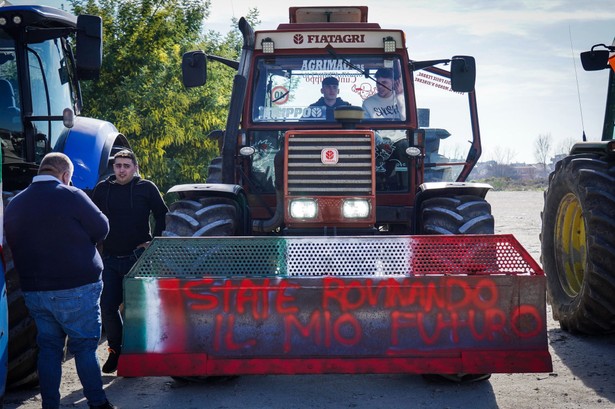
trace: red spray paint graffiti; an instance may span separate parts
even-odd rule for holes
[[[287,279],[219,279],[181,280],[180,288],[187,313],[211,318],[203,320],[208,324],[197,329],[190,325],[184,327],[193,329],[192,342],[210,342],[212,354],[243,353],[247,351],[263,351],[267,353],[302,354],[306,349],[313,351],[336,350],[356,354],[356,349],[373,352],[374,347],[386,354],[396,354],[420,345],[430,347],[485,343],[495,346],[512,342],[516,339],[529,339],[543,336],[545,329],[539,306],[531,305],[510,306],[503,301],[512,298],[507,294],[504,298],[501,293],[509,290],[508,286],[501,286],[491,277],[464,278],[442,277],[419,280],[414,278],[386,279],[325,277],[312,279],[307,286]]]

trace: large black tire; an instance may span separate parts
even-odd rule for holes
[[[37,330],[33,319],[30,315],[25,303],[20,286],[17,272],[13,267],[12,256],[5,246],[4,255],[7,260],[6,285],[9,317],[8,371],[6,385],[7,390],[22,387],[34,386],[38,384],[37,360],[38,354],[38,347],[36,343]]]
[[[228,236],[235,235],[238,226],[237,215],[237,209],[233,200],[224,198],[213,197],[211,198],[202,198],[198,200],[181,200],[172,204],[169,211],[166,216],[166,230],[162,232],[164,236],[196,237],[203,236]]]
[[[541,249],[543,267],[547,278],[547,298],[552,307],[554,319],[558,320],[562,329],[575,333],[594,334],[603,334],[615,332],[615,238],[615,159],[606,160],[595,154],[572,155],[557,163],[555,170],[550,175],[548,188],[545,193],[544,208],[542,214]]]
[[[37,362],[38,350],[36,339],[37,332],[35,323],[26,306],[20,286],[19,277],[13,263],[12,254],[3,236],[3,253],[6,265],[5,277],[9,318],[8,359],[8,369],[6,385],[7,390],[22,387],[34,386],[38,384]],[[13,194],[9,192],[3,192],[3,202],[6,207]]]
[[[494,219],[491,213],[491,206],[485,199],[472,195],[460,195],[448,197],[437,197],[425,200],[421,206],[420,217],[420,234],[433,235],[480,234],[495,234]],[[460,373],[456,374],[423,374],[424,379],[429,382],[439,382],[460,383],[464,384],[488,380],[492,374],[473,374]]]
[[[471,195],[459,195],[461,196],[442,197],[438,197],[425,200],[421,206],[420,229],[421,234],[439,234],[443,235],[462,234],[494,234],[494,219],[491,213],[491,206],[486,200],[480,197]]]

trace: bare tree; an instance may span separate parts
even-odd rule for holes
[[[492,150],[492,159],[500,165],[510,165],[516,156],[516,152],[509,148],[505,148],[498,146]]]
[[[516,173],[514,169],[511,165],[516,156],[516,152],[509,148],[505,148],[498,146],[492,150],[492,160],[495,161],[494,172],[494,177],[514,177]]]
[[[547,160],[550,159],[550,154],[552,142],[551,143],[552,138],[550,133],[545,134],[539,134],[535,142],[535,157],[538,163],[542,164],[544,173],[547,171]]]

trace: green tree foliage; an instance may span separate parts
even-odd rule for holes
[[[102,72],[99,81],[84,83],[85,114],[110,121],[128,138],[139,159],[142,173],[157,184],[163,191],[178,183],[204,182],[209,162],[218,152],[217,143],[206,136],[214,129],[224,129],[234,71],[220,64],[208,64],[208,82],[206,86],[187,90],[181,82],[181,59],[184,52],[197,49],[236,60],[242,43],[236,32],[231,32],[225,35],[211,31],[203,33],[203,21],[208,17],[210,0],[72,0],[73,13],[99,14],[103,19],[104,51]]]

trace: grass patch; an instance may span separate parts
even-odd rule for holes
[[[548,180],[545,178],[529,180],[520,180],[509,178],[487,178],[472,181],[477,182],[490,184],[493,188],[494,191],[525,191],[538,190],[542,191],[546,189],[548,185]]]

